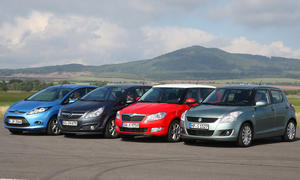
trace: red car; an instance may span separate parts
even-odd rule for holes
[[[188,84],[169,84],[167,85],[159,85],[152,88],[147,92],[135,103],[117,112],[116,119],[115,118],[116,131],[120,133],[121,138],[126,139],[139,135],[147,135],[164,136],[168,142],[176,142],[180,140],[180,126],[179,126],[181,114],[192,107],[197,105],[215,89],[215,87],[211,86]]]

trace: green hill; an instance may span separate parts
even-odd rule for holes
[[[37,68],[31,68],[12,70],[0,70],[0,76],[12,76],[19,73],[26,74],[38,74],[61,73],[70,72],[68,73],[81,72],[89,72],[90,76],[99,77],[116,77],[136,79],[144,79],[144,78],[156,80],[183,80],[206,79],[222,79],[257,78],[300,78],[300,60],[277,57],[270,57],[246,54],[238,54],[230,53],[214,48],[207,48],[199,46],[193,46],[162,55],[151,59],[118,64],[105,65],[99,66],[87,66],[76,64],[43,67]]]

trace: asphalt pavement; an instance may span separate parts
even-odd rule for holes
[[[257,179],[290,180],[300,179],[300,138],[291,143],[281,142],[280,138],[265,139],[256,141],[252,147],[246,148],[242,148],[236,147],[234,143],[199,142],[193,145],[186,145],[181,142],[177,143],[168,143],[159,138],[153,137],[141,138],[140,136],[132,141],[123,141],[119,139],[106,139],[100,136],[77,136],[73,137],[55,136],[50,136],[34,133],[27,133],[23,135],[11,135],[7,130],[3,128],[3,122],[0,126],[0,179],[68,179],[141,180],[150,180],[163,179],[174,180],[199,179],[212,180],[216,179],[229,180]],[[297,137],[300,137],[300,128],[298,129]]]

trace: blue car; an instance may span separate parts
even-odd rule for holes
[[[43,131],[50,135],[56,135],[60,134],[60,130],[57,124],[57,117],[59,110],[63,105],[71,103],[76,101],[89,92],[97,88],[97,86],[87,85],[55,85],[42,90],[34,94],[29,97],[10,106],[4,116],[4,127],[8,129],[12,134],[20,134],[24,131]]]

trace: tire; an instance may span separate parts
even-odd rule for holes
[[[104,137],[107,138],[115,138],[119,137],[119,132],[118,134],[115,130],[115,120],[112,118],[108,120],[105,128]]]
[[[19,135],[23,133],[23,131],[22,130],[14,129],[9,129],[10,133],[15,135]]]
[[[61,131],[58,125],[58,121],[56,116],[54,117],[52,117],[49,122],[47,128],[47,134],[50,135],[54,135],[52,136],[56,135],[60,135],[61,133]]]
[[[171,142],[179,142],[181,139],[180,133],[180,129],[179,120],[175,120],[171,122],[168,130],[168,134],[166,136],[166,141]]]
[[[244,123],[241,127],[239,133],[237,142],[238,146],[243,147],[247,147],[251,146],[253,139],[253,129],[250,123]]]
[[[295,121],[290,120],[287,124],[287,126],[286,126],[284,135],[282,137],[283,140],[287,142],[290,142],[295,141],[296,137],[296,125]]]

